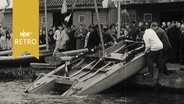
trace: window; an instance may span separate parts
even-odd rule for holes
[[[85,15],[79,15],[78,21],[80,22],[84,22],[85,20]]]
[[[151,22],[152,20],[152,13],[144,13],[144,21]]]

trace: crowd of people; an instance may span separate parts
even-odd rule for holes
[[[63,24],[62,25],[55,27],[57,26],[53,26],[47,31],[45,27],[45,26],[40,27],[39,36],[39,44],[46,44],[46,34],[48,31],[48,38],[49,46],[50,48],[60,52],[63,51],[87,48],[90,50],[94,48],[100,44],[100,39],[98,26],[91,24],[87,29],[86,25],[82,24],[81,24],[77,27],[74,25],[67,27]],[[169,61],[172,62],[180,62],[184,65],[184,48],[183,38],[184,30],[184,22],[181,22],[174,21],[170,22],[162,22],[160,26],[161,29],[166,32],[166,34],[170,43],[172,47],[171,54],[172,57],[169,57]],[[133,21],[131,25],[130,24],[124,25],[126,26],[121,26],[120,32],[120,36],[118,37],[118,26],[117,24],[105,25],[101,25],[102,32],[104,43],[110,42],[115,43],[118,38],[127,38],[134,40],[141,40],[143,39],[143,35],[141,35],[141,27],[144,25],[147,30],[151,27],[151,23],[147,22],[141,22],[141,21],[137,23]],[[13,29],[0,26],[0,50],[11,49],[12,47],[12,30]]]
[[[100,44],[100,39],[98,25],[95,25],[91,24],[87,29],[86,25],[82,24],[79,25],[79,27],[77,27],[74,25],[70,26],[72,27],[67,27],[63,24],[59,26],[58,27],[54,26],[51,27],[48,32],[49,41],[50,47],[55,49],[55,51],[59,51],[60,52],[62,51],[80,49],[87,48],[90,50],[96,47]],[[140,26],[138,26],[137,26],[135,22],[132,22],[132,25],[121,26],[120,32],[120,36],[119,37],[117,36],[118,32],[118,25],[114,24],[108,25],[101,25],[102,32],[104,43],[106,43],[111,42],[116,44],[117,42],[116,43],[117,38],[122,38],[122,37],[131,39],[136,40],[140,40],[141,38],[140,31],[140,27],[144,23],[142,22],[139,23]],[[39,44],[45,44],[46,42],[46,33],[45,26],[41,27],[40,28],[40,37],[39,35],[40,40]]]
[[[173,57],[170,57],[170,61],[175,63],[177,62],[181,62],[179,63],[184,64],[184,59],[183,61],[184,57],[183,58],[184,50],[184,36],[183,38],[184,34],[184,22],[181,22],[173,21],[171,22],[163,22],[161,27],[162,27],[163,30],[165,30],[170,41],[172,47],[171,56]]]
[[[169,22],[162,22],[160,26],[155,22],[150,23],[148,22],[141,22],[141,21],[137,23],[133,21],[132,24],[128,24],[124,26],[121,26],[120,32],[120,36],[118,36],[118,26],[117,24],[105,25],[101,25],[101,27],[104,43],[108,43],[110,42],[114,44],[118,43],[116,42],[118,38],[127,38],[135,41],[140,40],[140,41],[144,40],[146,48],[145,49],[145,53],[148,53],[148,67],[150,74],[153,74],[153,67],[154,63],[156,63],[158,68],[164,72],[162,73],[168,74],[167,66],[166,66],[165,62],[167,61],[176,63],[181,62],[179,63],[184,64],[184,22],[179,22],[175,21]],[[45,27],[45,26],[40,27],[39,36],[39,44],[46,44],[46,34],[48,31],[48,41],[50,48],[54,50],[54,53],[57,52],[87,48],[91,51],[94,51],[94,48],[100,45],[100,36],[99,29],[98,25],[94,25],[92,24],[87,28],[85,24],[80,24],[78,28],[74,25],[67,27],[63,24],[62,25],[55,27],[57,26],[53,26],[47,31]],[[12,47],[12,29],[9,29],[5,27],[0,27],[0,50],[9,49],[13,48]]]
[[[12,48],[12,29],[11,28],[3,27],[0,25],[0,50],[7,50]]]
[[[146,26],[142,26],[141,29],[142,34],[144,34],[143,37],[143,39],[145,43],[145,53],[147,53],[147,62],[148,66],[149,74],[154,78],[155,84],[159,84],[159,72],[162,72],[167,75],[169,74],[169,72],[166,65],[166,61],[169,59],[170,62],[179,62],[179,60],[182,65],[183,63],[183,55],[184,49],[183,45],[184,39],[184,23],[180,23],[175,21],[170,22],[167,23],[167,26],[165,22],[163,22],[160,28],[158,25],[158,23],[154,22],[153,21],[148,29]],[[154,62],[155,64],[157,68],[154,68]]]

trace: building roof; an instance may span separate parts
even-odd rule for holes
[[[47,7],[49,8],[53,8],[62,7],[63,0],[47,0]],[[76,7],[85,6],[94,6],[94,0],[77,0]],[[68,8],[69,7],[73,6],[72,5],[75,1],[76,0],[66,0]],[[44,1],[46,0],[40,0],[40,8],[44,8]],[[97,5],[100,6],[102,5],[102,1],[104,0],[97,0]]]

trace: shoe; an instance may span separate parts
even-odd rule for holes
[[[170,73],[167,69],[167,72],[165,69],[164,74],[168,76]]]
[[[142,74],[145,76],[149,76],[151,74],[149,72],[147,73]]]
[[[149,73],[144,73],[143,76],[146,77],[153,78],[153,74],[152,74],[148,72]]]

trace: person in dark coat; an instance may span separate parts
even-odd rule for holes
[[[173,21],[171,26],[172,27],[168,29],[167,32],[168,37],[172,47],[171,53],[171,57],[169,59],[170,62],[177,63],[179,62],[179,54],[180,56],[179,47],[179,37],[181,33],[180,29],[176,27],[176,23]]]
[[[108,28],[107,26],[104,26],[102,30],[103,38],[105,44],[109,42],[115,43],[114,42],[116,41],[116,38],[110,34],[109,35]]]
[[[94,48],[100,44],[100,37],[97,31],[98,26],[94,26],[96,27],[92,27],[92,31],[90,32],[88,40],[87,47],[90,51],[93,51],[93,47]]]
[[[181,32],[180,36],[179,40],[180,38],[180,56],[181,54],[180,59],[180,64],[183,65],[184,65],[184,24],[182,24],[181,26],[181,30],[182,34]]]
[[[162,22],[161,28],[162,28],[165,32],[167,27],[166,22]]]
[[[74,36],[76,30],[74,29],[76,28],[73,24],[70,29],[69,27],[67,33],[68,33],[69,39],[67,42],[67,49],[70,50],[75,50],[76,48],[76,40]]]
[[[138,36],[140,33],[140,32],[137,26],[136,27],[136,22],[134,21],[133,20],[132,25],[130,28],[131,28],[130,34],[129,34],[132,40],[133,39],[135,41],[136,41]]]
[[[53,37],[54,35],[54,33],[52,29],[50,29],[48,33],[48,38],[50,49],[54,49],[55,45],[55,41]]]
[[[77,30],[76,31],[74,37],[75,35],[76,41],[76,49],[83,49],[84,47],[84,42],[85,44],[84,40],[87,33],[87,32],[84,28],[82,24],[81,24]]]
[[[46,35],[44,34],[46,34],[45,30],[42,30],[40,29],[39,42],[40,45],[45,44],[46,44]]]
[[[154,21],[151,25],[151,27],[154,31],[155,30],[156,33],[159,38],[163,44],[163,49],[162,53],[163,59],[163,64],[164,70],[163,70],[166,75],[170,74],[169,73],[165,62],[166,62],[166,61],[170,55],[170,52],[172,47],[168,38],[168,37],[166,33],[162,28],[158,27],[158,24],[155,22]]]

